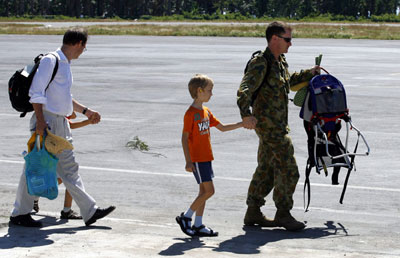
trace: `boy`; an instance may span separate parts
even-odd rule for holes
[[[188,85],[189,91],[194,100],[192,104],[186,112],[184,118],[184,126],[182,136],[182,145],[186,162],[185,170],[194,174],[196,180],[199,185],[199,193],[197,197],[186,212],[176,217],[176,221],[180,226],[182,231],[189,236],[216,236],[219,234],[201,223],[206,201],[214,194],[214,186],[212,180],[214,176],[211,164],[213,157],[210,138],[210,127],[214,126],[218,129],[223,132],[236,129],[242,127],[242,122],[225,125],[220,122],[211,112],[207,107],[203,106],[203,103],[208,102],[212,96],[213,82],[207,75],[196,74],[190,81]],[[196,213],[195,222],[191,228],[191,219],[194,213]]]
[[[62,211],[61,210],[61,214],[60,218],[63,219],[81,219],[83,218],[76,213],[76,212],[71,209],[72,205],[72,197],[68,191],[67,189],[65,192],[64,207]],[[94,123],[89,119],[84,120],[77,122],[72,122],[71,119],[75,119],[77,117],[75,112],[74,112],[69,116],[67,118],[71,129],[75,129],[83,127]],[[62,181],[59,177],[58,179],[59,185],[60,183],[61,185]]]
[[[61,210],[61,214],[60,218],[63,219],[82,219],[82,217],[76,213],[76,212],[71,209],[72,205],[72,197],[68,191],[69,190],[65,190],[64,207],[62,211]],[[69,123],[71,129],[75,129],[80,128],[93,123],[90,119],[83,120],[83,121],[76,122],[72,122],[71,119],[75,119],[77,117],[75,112],[74,111],[71,115],[71,116],[66,117]],[[39,198],[37,198],[34,202],[33,210],[34,208],[35,212],[39,212],[39,203],[38,205]],[[62,179],[58,178],[58,184],[62,184]]]

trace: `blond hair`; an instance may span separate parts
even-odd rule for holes
[[[203,89],[209,85],[209,84],[213,85],[214,84],[212,79],[206,75],[200,74],[195,74],[190,80],[188,84],[188,88],[191,96],[194,100],[195,99],[197,98],[197,92],[198,88],[202,88]]]

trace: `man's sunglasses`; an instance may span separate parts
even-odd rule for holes
[[[290,43],[292,39],[292,38],[283,37],[279,35],[275,35],[278,37],[283,39],[288,43]]]

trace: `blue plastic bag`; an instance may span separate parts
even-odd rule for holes
[[[38,134],[35,143],[35,147],[24,158],[26,162],[25,171],[28,193],[31,195],[36,196],[45,197],[51,200],[55,199],[58,195],[58,186],[56,169],[57,169],[58,158],[47,152],[44,146],[44,137],[42,142],[43,144],[40,144],[40,139]],[[40,145],[42,146],[40,149]]]

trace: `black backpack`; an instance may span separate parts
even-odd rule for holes
[[[40,54],[34,60],[34,65],[30,70],[26,67],[22,69],[16,71],[9,81],[8,88],[9,92],[9,96],[11,103],[12,107],[19,112],[22,112],[20,117],[25,117],[26,113],[33,111],[33,106],[29,101],[30,99],[29,94],[29,90],[34,76],[39,66],[41,59],[46,55]],[[52,53],[48,53],[56,56],[56,63],[52,75],[51,79],[49,83],[46,88],[47,89],[54,78],[57,72],[58,68],[58,57]]]
[[[250,63],[256,56],[261,55],[265,58],[268,64],[267,67],[267,71],[264,78],[262,83],[261,84],[254,93],[251,100],[251,106],[253,106],[255,100],[261,88],[262,84],[264,84],[265,80],[267,79],[271,69],[271,66],[270,61],[264,53],[260,49],[252,54],[250,59],[248,61],[244,70],[244,74],[246,74],[248,67]]]

